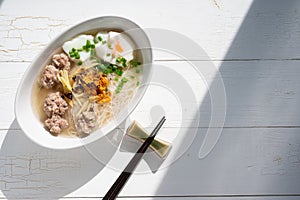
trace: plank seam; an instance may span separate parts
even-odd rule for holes
[[[300,61],[300,58],[296,58],[278,59],[246,59],[240,58],[242,59],[209,59],[211,60],[205,59],[156,59],[153,61],[158,62],[170,62],[187,61],[215,61],[234,62],[234,61],[238,62],[245,61],[243,62],[256,61]],[[11,61],[7,60],[9,61],[0,61],[0,63],[30,63],[33,61]]]
[[[232,129],[295,129],[300,128],[300,126],[249,126],[241,127],[237,126],[219,127],[206,127],[198,126],[200,127],[192,126],[183,126],[181,127],[162,127],[165,128],[177,129],[180,128],[199,128],[203,129],[208,128],[215,128]],[[9,129],[4,128],[0,128],[0,131],[21,131],[22,129],[15,128]],[[151,128],[153,127],[148,127]]]

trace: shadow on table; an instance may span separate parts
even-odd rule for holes
[[[252,4],[227,53],[224,60],[241,59],[245,61],[223,62],[219,70],[225,86],[227,99],[227,116],[225,126],[233,127],[258,126],[299,125],[300,111],[299,107],[300,93],[300,80],[294,86],[277,80],[285,80],[271,74],[275,71],[287,66],[279,59],[295,58],[299,58],[300,46],[299,34],[300,26],[300,1],[292,1],[270,0],[260,1],[256,0]],[[201,115],[200,125],[205,128],[199,128],[196,137],[184,156],[177,160],[175,164],[171,165],[157,188],[156,195],[192,195],[257,194],[269,192],[275,194],[299,194],[299,181],[290,182],[283,187],[281,181],[284,177],[265,176],[261,175],[260,169],[255,169],[255,166],[260,166],[267,163],[253,163],[253,169],[247,171],[247,163],[243,163],[247,157],[258,151],[256,144],[251,144],[251,140],[246,142],[243,134],[236,134],[231,142],[222,134],[220,140],[210,154],[201,160],[198,155],[200,146],[204,139],[210,119],[210,94],[207,93],[197,113]],[[293,97],[282,99],[273,92],[290,89],[293,91]],[[267,68],[259,59],[278,59],[280,60],[267,62],[277,62],[275,66],[268,64]],[[273,168],[272,174],[284,166],[278,165]],[[192,128],[183,133],[187,135],[194,130]],[[252,138],[261,136],[264,134],[253,134]],[[187,140],[183,139],[181,144],[185,144]],[[244,141],[237,144],[233,141]],[[288,152],[289,148],[281,150]],[[255,158],[257,162],[264,161]],[[211,88],[216,83],[212,82]],[[254,59],[252,62],[247,59]]]
[[[20,130],[13,129],[8,131],[2,145],[0,153],[0,174],[1,180],[0,182],[1,190],[7,199],[22,198],[31,198],[44,199],[49,198],[53,199],[62,197],[74,191],[85,184],[101,171],[113,156],[123,136],[123,132],[117,129],[100,139],[83,147],[65,150],[58,150],[48,149],[33,142],[27,137],[25,133]],[[93,150],[94,157],[101,158],[102,163],[96,160],[86,149]],[[10,127],[19,127],[15,119]]]
[[[63,150],[48,149],[37,144],[30,140],[20,128],[20,127],[15,119],[10,127],[2,144],[0,152],[0,186],[1,190],[7,199],[24,198],[50,199],[60,198],[74,191],[88,182],[94,177],[105,167],[121,172],[127,164],[127,159],[114,161],[112,158],[115,154],[124,154],[119,158],[130,157],[132,154],[121,153],[128,152],[135,153],[142,143],[129,137],[124,137],[126,123],[131,125],[132,121],[128,120],[119,125],[118,128],[96,141],[81,147]],[[143,159],[149,168],[154,173],[164,161],[152,151],[148,150]],[[156,115],[161,113],[157,108],[153,108],[150,113],[151,117],[157,119]],[[112,184],[114,180],[106,179],[107,185]],[[99,193],[99,197],[105,195]],[[108,165],[111,160],[113,162]],[[98,190],[103,191],[101,188]]]

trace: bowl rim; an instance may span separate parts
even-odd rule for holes
[[[14,114],[19,126],[26,135],[31,140],[36,143],[42,146],[52,149],[67,149],[76,148],[88,144],[101,138],[112,131],[116,129],[121,123],[125,121],[128,117],[134,110],[140,102],[146,91],[149,85],[150,84],[145,84],[142,90],[142,85],[137,89],[140,90],[138,98],[135,101],[127,111],[129,111],[122,118],[104,131],[99,131],[97,130],[89,135],[88,137],[82,138],[74,137],[70,138],[53,136],[46,130],[43,128],[46,133],[45,140],[47,136],[51,141],[43,142],[45,141],[39,141],[39,139],[34,138],[32,134],[28,133],[29,131],[24,125],[19,112],[18,104],[23,86],[24,82],[27,80],[28,76],[36,63],[45,52],[49,48],[57,42],[61,38],[69,32],[78,27],[100,20],[108,19],[109,20],[118,20],[125,21],[140,31],[143,35],[146,42],[149,47],[148,55],[150,63],[150,65],[153,63],[153,54],[150,41],[147,35],[143,29],[138,25],[134,22],[126,18],[117,16],[100,16],[87,19],[79,22],[67,28],[61,32],[48,42],[47,46],[42,49],[38,53],[27,68],[22,76],[17,89],[14,101]],[[145,82],[149,83],[152,77],[153,70],[151,66],[150,66],[149,73],[147,77]],[[96,28],[86,29],[87,32],[93,30],[98,29]],[[34,112],[32,106],[31,107],[32,113]],[[129,30],[124,30],[125,32],[133,29],[127,29]],[[83,32],[74,34],[77,35]],[[51,55],[53,52],[47,54]],[[125,106],[129,108],[129,105]],[[32,93],[32,88],[30,90]],[[33,79],[36,80],[36,77]],[[117,115],[121,115],[120,113]],[[51,136],[51,140],[49,136]],[[101,27],[98,28],[101,29]],[[107,127],[107,125],[104,126]]]

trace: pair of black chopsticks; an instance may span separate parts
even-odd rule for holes
[[[141,159],[143,155],[154,139],[157,133],[162,126],[166,119],[163,117],[155,128],[150,135],[141,146],[138,150],[134,156],[123,171],[115,182],[110,189],[106,194],[103,199],[104,200],[112,200],[116,198],[119,193],[120,192],[130,176],[135,169],[137,165]]]

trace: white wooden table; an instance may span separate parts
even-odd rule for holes
[[[208,119],[210,115],[209,88],[201,81],[196,78],[187,61],[164,52],[154,51],[154,62],[179,73],[188,80],[196,95],[196,100],[180,105],[175,94],[157,85],[152,85],[139,105],[126,123],[135,118],[146,127],[151,127],[161,114],[166,114],[167,121],[159,136],[174,143],[170,154],[160,167],[154,166],[156,161],[151,160],[151,154],[143,160],[120,194],[120,199],[204,199],[215,200],[240,199],[245,200],[260,199],[300,199],[300,100],[300,1],[270,1],[235,0],[141,1],[136,0],[124,1],[65,0],[39,1],[0,0],[0,111],[0,139],[1,143],[0,158],[0,199],[28,198],[47,199],[91,199],[102,197],[109,188],[133,154],[128,151],[130,144],[123,144],[121,133],[114,133],[84,148],[68,150],[52,150],[39,146],[28,139],[17,123],[14,114],[14,98],[20,79],[32,60],[51,39],[68,27],[80,21],[97,16],[114,15],[128,18],[145,28],[162,28],[178,32],[190,38],[203,48],[219,71],[224,83],[226,94],[226,119],[219,141],[208,155],[200,159],[198,153],[208,127]],[[187,58],[203,66],[207,61],[200,57]],[[176,151],[182,151],[182,155],[175,161]],[[200,114],[200,124],[194,117]],[[214,80],[215,76],[211,74],[207,79]],[[192,133],[196,133],[195,139],[190,140]],[[154,78],[160,70],[154,69]],[[183,112],[188,114],[181,118]]]

